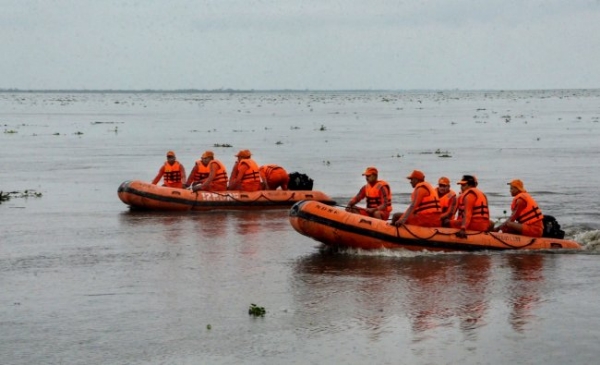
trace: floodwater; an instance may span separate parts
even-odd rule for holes
[[[15,197],[0,204],[0,363],[5,364],[500,364],[592,364],[600,354],[600,290],[598,256],[600,241],[600,90],[557,90],[508,92],[316,93],[0,93],[0,191],[41,192],[42,197]],[[315,187],[344,204],[364,185],[363,168],[374,164],[392,187],[395,212],[406,209],[411,191],[406,176],[414,169],[423,170],[431,183],[444,174],[455,184],[462,174],[475,174],[489,198],[494,219],[504,215],[511,201],[506,182],[520,177],[546,213],[556,217],[569,237],[585,245],[581,252],[432,253],[331,251],[294,231],[288,222],[288,211],[176,213],[130,211],[117,197],[117,188],[124,180],[151,180],[163,162],[166,150],[174,150],[189,172],[203,151],[210,148],[230,169],[238,149],[250,149],[259,164],[276,163],[314,178]],[[264,317],[249,316],[251,303],[267,310]]]

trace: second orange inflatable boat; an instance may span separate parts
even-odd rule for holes
[[[222,209],[233,210],[271,209],[276,208],[288,208],[298,201],[305,200],[314,200],[329,204],[336,204],[331,198],[320,191],[304,190],[289,191],[277,190],[264,190],[255,192],[233,191],[211,192],[194,192],[190,190],[164,187],[137,180],[123,182],[118,189],[118,195],[122,202],[133,208],[164,211],[187,211],[191,210],[200,211]]]
[[[291,209],[289,220],[294,229],[304,235],[312,238],[329,246],[368,249],[404,249],[416,251],[466,251],[489,250],[511,250],[568,249],[582,249],[580,244],[571,240],[541,237],[536,238],[504,233],[493,233],[473,231],[467,231],[467,238],[456,237],[457,229],[449,228],[431,228],[407,225],[400,227],[394,226],[385,221],[347,212],[345,210],[313,201],[303,201],[295,204]]]

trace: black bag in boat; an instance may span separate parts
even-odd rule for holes
[[[289,175],[290,180],[288,184],[288,190],[312,190],[313,186],[313,180],[305,174],[297,172],[294,172]]]
[[[560,229],[560,225],[555,218],[554,216],[544,215],[543,221],[544,229],[542,237],[563,239],[565,235],[564,231]]]

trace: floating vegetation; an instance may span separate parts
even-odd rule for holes
[[[123,122],[107,122],[95,121],[90,123],[93,125],[100,124],[123,124]]]
[[[438,148],[435,152],[436,155],[438,155],[438,157],[448,158],[452,157],[451,156],[448,151],[442,151],[439,149]]]
[[[326,127],[324,125],[320,125],[322,126],[318,129],[321,131],[326,131]]]
[[[225,143],[223,144],[216,143],[212,145],[214,146],[212,147],[232,147],[232,145],[230,144]]]
[[[264,307],[260,307],[253,303],[252,303],[249,308],[249,315],[251,315],[255,317],[264,317],[266,313],[266,311]]]
[[[15,130],[6,130],[5,128],[4,133],[7,134],[14,134],[19,133]]]
[[[77,135],[82,135],[85,133],[78,131],[73,134]]]
[[[324,160],[323,163],[324,164],[328,166],[330,165],[330,161],[328,160]]]
[[[34,190],[28,189],[21,192],[22,191],[18,191],[4,192],[0,191],[0,203],[4,201],[8,201],[12,198],[26,198],[33,197],[37,198],[42,197],[42,193],[41,192],[37,192]]]
[[[61,134],[57,132],[52,134],[55,136],[59,136]]]
[[[296,126],[291,126],[290,129],[292,130],[296,130],[300,129],[300,127]]]
[[[283,143],[284,142],[278,141],[274,144],[278,145],[282,145]]]
[[[208,329],[206,330],[211,330],[212,328],[211,324],[207,324],[206,328]]]

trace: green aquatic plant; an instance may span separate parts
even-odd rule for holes
[[[214,146],[212,147],[232,147],[232,145],[230,144],[225,143],[223,144],[216,143],[212,145]]]
[[[283,143],[284,142],[278,141],[274,144],[278,145],[282,145]]]
[[[14,134],[19,133],[15,130],[6,130],[5,128],[4,133],[7,134]]]
[[[42,193],[34,190],[25,190],[23,191],[18,191],[4,192],[0,191],[0,202],[10,200],[10,198],[26,198],[33,197],[38,198],[42,197]]]
[[[326,131],[326,127],[323,125],[322,124],[319,130],[322,131]]]
[[[253,303],[252,303],[249,308],[249,315],[251,315],[255,317],[264,317],[264,316],[266,313],[266,311],[264,307],[260,307]]]
[[[438,149],[434,152],[439,156],[437,157],[450,158],[451,156],[448,151],[442,151],[439,149]]]

